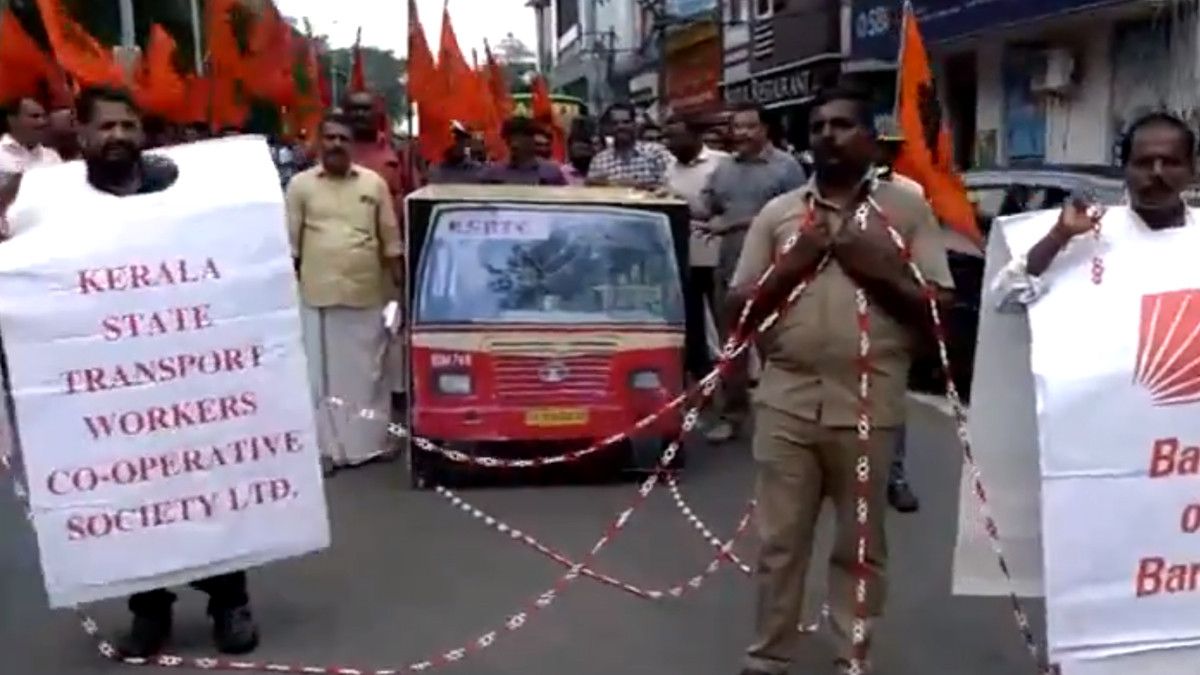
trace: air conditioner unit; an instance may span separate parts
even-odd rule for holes
[[[1055,96],[1061,96],[1069,94],[1076,84],[1076,60],[1072,50],[1065,48],[1054,48],[1043,51],[1044,62],[1042,66],[1033,73],[1031,83],[1031,91],[1036,94]]]

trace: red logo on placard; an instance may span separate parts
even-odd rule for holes
[[[1184,290],[1142,296],[1140,330],[1135,380],[1149,391],[1155,405],[1164,406],[1185,404],[1200,401],[1200,290]]]

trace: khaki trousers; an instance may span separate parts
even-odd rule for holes
[[[824,499],[830,498],[836,510],[836,536],[830,562],[828,597],[831,609],[831,620],[838,658],[851,658],[857,555],[857,531],[855,514],[856,462],[860,449],[855,429],[831,428],[758,406],[752,448],[757,465],[757,524],[761,545],[757,569],[757,606],[755,639],[747,653],[746,666],[769,673],[786,673],[802,637],[798,630],[816,525]],[[884,523],[889,462],[896,431],[892,429],[872,430],[868,451],[870,462],[869,534],[867,544],[867,615],[872,618],[880,616],[886,592],[885,570],[887,553]],[[868,642],[872,622],[868,619]]]

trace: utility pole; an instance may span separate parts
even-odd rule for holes
[[[119,5],[121,29],[121,47],[129,49],[136,47],[135,35],[133,1],[131,0],[119,0]]]
[[[118,62],[123,68],[128,79],[132,80],[137,57],[137,49],[135,31],[133,0],[119,0],[119,6],[121,30],[121,46],[114,50]]]
[[[202,76],[204,69],[204,52],[201,45],[202,34],[201,29],[201,14],[199,6],[199,0],[190,0],[192,31],[194,50],[194,61],[195,73]]]

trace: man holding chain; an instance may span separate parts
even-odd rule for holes
[[[756,422],[752,445],[757,467],[758,526],[762,544],[758,566],[758,608],[754,642],[748,650],[743,675],[781,675],[787,672],[801,637],[797,630],[816,523],[825,497],[834,502],[838,527],[831,562],[829,595],[839,668],[849,673],[856,658],[866,653],[872,620],[881,614],[885,591],[886,546],[884,525],[888,468],[896,428],[902,423],[907,371],[914,344],[931,334],[929,302],[887,229],[896,229],[925,278],[942,292],[953,287],[938,224],[925,200],[889,182],[874,180],[872,164],[878,152],[867,98],[846,89],[822,92],[813,105],[809,133],[817,172],[807,185],[769,201],[750,226],[732,280],[730,315],[736,320],[744,303],[754,296],[748,325],[755,325],[783,303],[796,286],[808,283],[798,299],[759,342],[766,362],[755,397]],[[858,531],[857,460],[864,451],[870,466],[865,529]],[[865,403],[869,419],[869,440],[864,444],[857,431],[860,420],[860,375],[868,367],[870,385]],[[755,297],[755,283],[778,255],[774,272]],[[868,363],[860,363],[859,350],[863,329],[869,339]],[[866,295],[865,325],[859,325],[858,288]],[[802,232],[795,246],[782,254],[781,247],[799,226]],[[856,603],[858,576],[865,575],[866,597]],[[852,626],[863,619],[862,645],[855,643]],[[865,533],[865,565],[859,565],[859,535]]]

